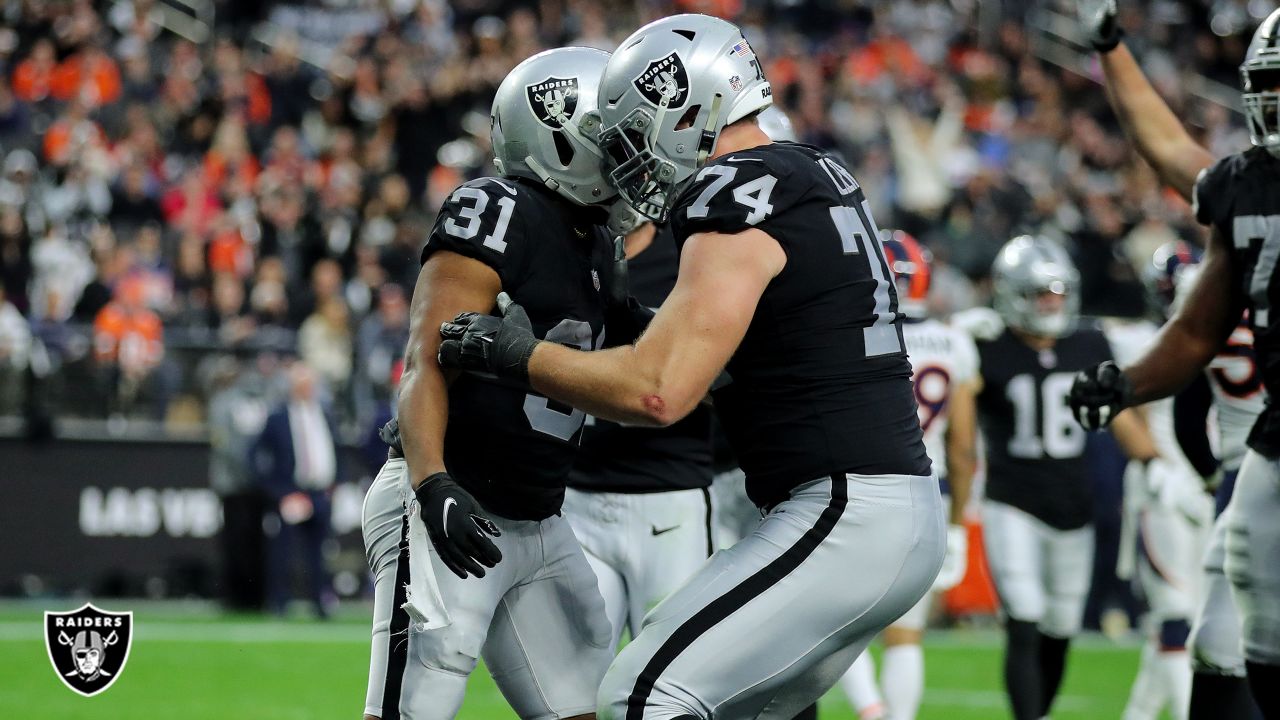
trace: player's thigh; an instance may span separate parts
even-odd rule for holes
[[[1006,613],[1013,619],[1036,623],[1043,617],[1047,602],[1044,578],[1044,561],[1039,523],[1035,518],[1021,510],[1002,503],[987,501],[982,509],[984,548],[994,584]]]
[[[1042,631],[1053,636],[1063,638],[1070,637],[1079,632],[1092,575],[1095,539],[1092,525],[1070,530],[1059,530],[1041,526],[1042,542],[1045,549],[1045,569],[1046,601],[1045,612],[1039,624]]]
[[[379,521],[386,500],[385,493],[374,494],[378,487],[375,482],[365,503],[364,533],[374,579],[372,635],[369,674],[364,714],[381,718],[399,717],[399,698],[408,656],[408,636],[409,616],[401,606],[405,601],[404,588],[408,581],[409,566],[404,512],[399,513],[397,527],[387,534],[388,524]],[[389,555],[382,549],[387,546],[391,547]]]
[[[624,626],[628,624],[631,605],[627,585],[623,577],[614,566],[597,557],[584,549],[584,554],[597,580],[597,587],[604,604],[604,612],[611,628],[611,640],[609,644],[610,648],[616,648],[619,643]]]
[[[928,616],[937,593],[930,592],[926,594],[901,616],[892,622],[889,629],[895,629],[915,633],[921,633],[927,624]]]
[[[1219,567],[1215,570],[1205,570],[1204,588],[1189,641],[1189,647],[1193,669],[1198,672],[1244,677],[1245,671],[1240,622],[1240,617],[1231,594],[1230,584]]]
[[[822,689],[811,686],[817,666],[846,647],[864,645],[927,591],[940,567],[944,547],[942,511],[935,480],[911,477],[891,487],[867,485],[851,480],[807,485],[775,509],[755,532],[731,548],[718,552],[682,587],[650,613],[643,631],[618,657],[601,686],[600,711],[603,718],[623,718],[629,705],[638,707],[646,720],[692,714],[696,716],[753,717],[772,702],[805,707],[830,685],[857,655],[853,652]]]
[[[640,630],[644,617],[662,601],[680,587],[704,565],[711,553],[712,537],[709,491],[700,489],[648,494],[639,498],[638,508],[643,519],[634,544],[628,551],[630,555],[626,578],[630,599],[630,623],[633,636]]]
[[[1280,664],[1280,521],[1280,464],[1250,451],[1244,460],[1231,501],[1223,516],[1226,522],[1226,553],[1224,566],[1241,618],[1245,657],[1252,661],[1270,664]]]
[[[362,508],[362,532],[367,561],[371,572],[376,575],[380,569],[395,561],[403,537],[402,530],[406,501],[409,495],[408,481],[405,477],[405,462],[401,459],[392,459],[384,464],[367,492]]]
[[[565,520],[554,517],[540,523],[543,565],[529,580],[510,589],[500,601],[483,653],[486,665],[507,700],[520,718],[564,718],[594,712],[597,687],[612,656],[612,634],[594,573]]]

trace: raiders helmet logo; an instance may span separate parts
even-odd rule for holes
[[[641,94],[645,98],[656,106],[666,105],[667,109],[675,109],[684,105],[689,95],[689,80],[684,64],[677,53],[674,51],[662,58],[652,61],[642,73],[633,80],[633,84]]]
[[[87,697],[101,693],[113,684],[125,667],[131,646],[133,612],[118,613],[103,611],[89,603],[72,612],[45,612],[45,637],[47,653],[55,671],[63,683],[74,692]]]
[[[526,87],[527,100],[534,115],[542,124],[554,130],[562,128],[574,114],[578,101],[578,78],[563,78],[552,77]]]

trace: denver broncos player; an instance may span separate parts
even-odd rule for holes
[[[611,654],[609,627],[595,577],[568,523],[559,515],[567,477],[575,457],[585,414],[521,387],[483,376],[444,374],[435,361],[439,323],[464,310],[488,310],[500,290],[523,301],[537,337],[587,350],[601,343],[605,310],[599,277],[612,250],[601,227],[607,213],[599,204],[614,196],[601,174],[598,150],[576,132],[576,120],[594,107],[597,81],[608,55],[589,48],[565,48],[538,54],[517,66],[499,86],[492,109],[492,140],[500,176],[466,182],[446,199],[422,252],[422,267],[413,299],[411,331],[396,421],[384,430],[392,452],[365,499],[363,527],[367,556],[376,580],[372,654],[365,717],[451,719],[461,706],[468,676],[482,656],[505,698],[521,718],[591,716],[597,688]]]
[[[1132,141],[1165,181],[1192,201],[1197,219],[1212,231],[1197,283],[1149,352],[1122,372],[1114,365],[1099,366],[1080,378],[1073,389],[1073,406],[1085,427],[1103,427],[1119,407],[1174,394],[1217,358],[1225,342],[1242,342],[1238,328],[1242,312],[1247,309],[1264,386],[1273,393],[1280,385],[1274,371],[1277,336],[1270,318],[1277,244],[1280,240],[1280,205],[1276,201],[1280,168],[1280,10],[1270,14],[1257,29],[1242,64],[1243,102],[1254,148],[1218,161],[1192,138],[1148,82],[1122,40],[1114,0],[1079,5],[1086,30],[1100,57],[1111,103]],[[1205,613],[1221,616],[1206,604],[1193,637],[1194,677],[1191,718],[1247,718],[1252,712],[1246,687],[1238,678],[1244,671],[1261,710],[1270,716],[1280,716],[1280,552],[1280,525],[1274,521],[1280,502],[1276,463],[1280,456],[1280,417],[1264,409],[1250,432],[1234,495],[1247,488],[1244,500],[1232,502],[1217,523],[1207,559],[1211,569],[1220,557],[1242,616],[1244,663],[1238,663],[1228,622],[1210,622]],[[1207,601],[1221,606],[1221,593],[1214,594],[1212,568]]]
[[[978,352],[969,333],[929,317],[927,303],[931,274],[931,255],[908,232],[881,230],[882,243],[896,279],[900,310],[904,315],[903,336],[913,369],[913,384],[927,451],[935,466],[945,468],[944,493],[949,493],[950,507],[946,559],[932,590],[882,633],[884,645],[881,685],[884,695],[876,688],[872,655],[863,652],[840,682],[862,719],[910,720],[916,715],[924,690],[924,660],[921,642],[934,594],[957,585],[965,576],[968,547],[964,514],[969,502],[976,459],[976,421],[975,396]]]
[[[945,549],[944,512],[918,423],[894,285],[862,188],[838,160],[816,148],[790,143],[771,144],[754,117],[771,103],[771,88],[739,27],[702,15],[677,15],[649,24],[622,42],[601,76],[598,130],[613,184],[632,207],[659,222],[669,216],[681,254],[676,286],[634,346],[583,353],[533,338],[518,306],[503,299],[504,318],[465,315],[442,327],[441,363],[528,380],[537,391],[601,417],[647,425],[669,425],[692,411],[725,369],[729,379],[712,391],[720,418],[746,476],[747,495],[769,513],[751,535],[713,557],[649,615],[642,631],[616,658],[600,687],[598,711],[606,719],[791,717],[832,687],[872,637],[922,598],[938,575]]]
[[[1135,577],[1148,605],[1149,642],[1144,645],[1140,666],[1123,717],[1127,720],[1154,720],[1166,706],[1173,718],[1187,717],[1191,687],[1191,671],[1186,649],[1190,626],[1201,587],[1199,565],[1212,515],[1212,502],[1204,491],[1199,473],[1181,450],[1175,427],[1174,398],[1168,398],[1147,404],[1140,408],[1161,457],[1144,465],[1132,462],[1127,470],[1121,546],[1117,574],[1126,579]],[[1177,280],[1192,270],[1201,257],[1198,250],[1184,242],[1176,241],[1160,246],[1142,271],[1152,320],[1109,321],[1103,325],[1118,362],[1124,363],[1136,358],[1148,347],[1173,307]],[[1202,422],[1199,434],[1206,436]]]

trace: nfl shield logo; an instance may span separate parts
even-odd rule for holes
[[[103,692],[114,683],[126,664],[131,646],[133,612],[116,613],[103,611],[87,603],[79,609],[69,612],[45,612],[45,638],[48,655],[55,671],[64,684],[73,691],[87,697]]]
[[[666,105],[671,110],[684,105],[689,93],[689,81],[685,66],[677,53],[673,51],[666,56],[650,62],[645,71],[633,79],[633,84],[641,94],[645,98],[656,106]]]
[[[534,116],[544,125],[554,130],[562,128],[574,114],[578,100],[578,78],[564,78],[550,77],[540,82],[526,86],[526,96]]]

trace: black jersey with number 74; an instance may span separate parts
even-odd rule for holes
[[[757,505],[768,506],[786,498],[791,487],[837,473],[928,475],[930,468],[917,417],[893,278],[861,187],[839,160],[819,149],[795,143],[777,143],[723,155],[699,170],[675,202],[670,225],[681,248],[693,234],[706,233],[736,234],[756,227],[776,240],[786,253],[786,266],[766,287],[743,340],[726,368],[733,381],[713,392],[716,409],[747,478],[747,492]]]

